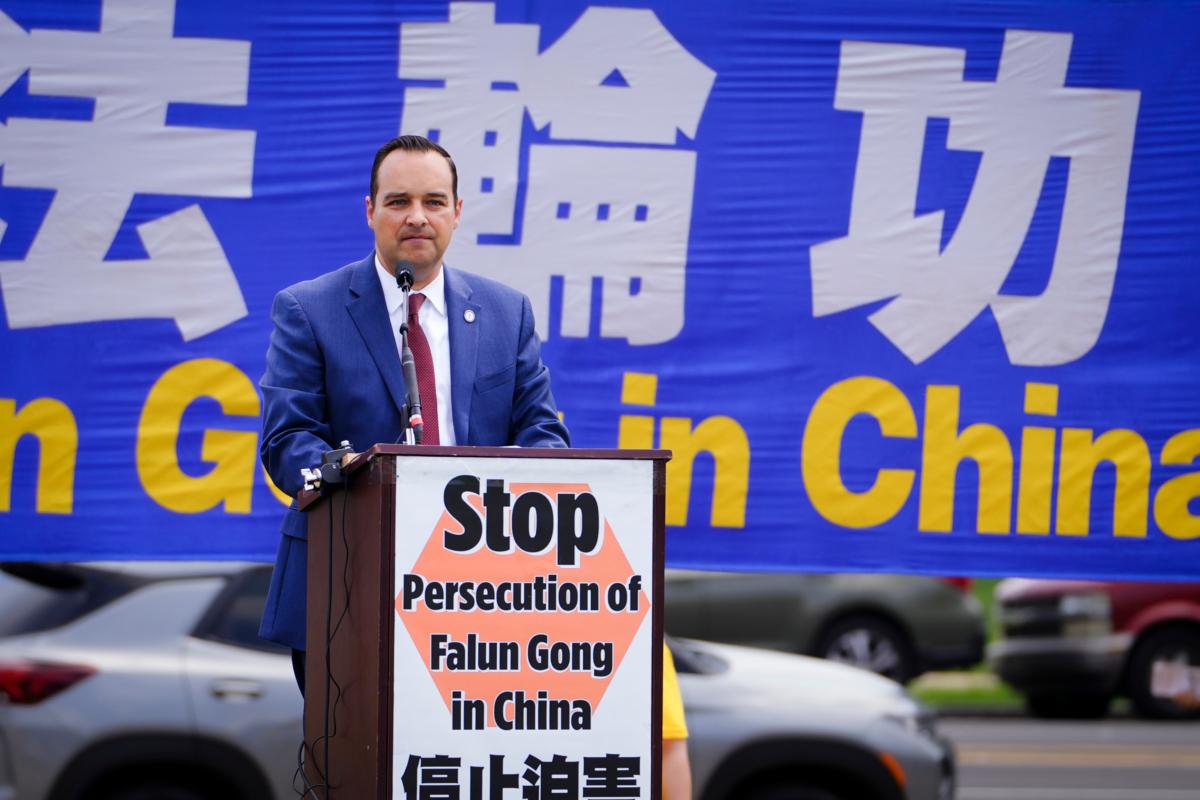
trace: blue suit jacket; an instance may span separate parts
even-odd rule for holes
[[[400,361],[372,254],[361,261],[285,289],[275,297],[271,313],[274,327],[260,384],[263,396],[263,433],[259,455],[277,487],[293,497],[303,488],[299,469],[320,464],[322,454],[347,439],[356,450],[397,441],[401,432],[401,410],[406,395]],[[495,281],[443,267],[449,328],[453,421],[456,440],[459,445],[568,447],[568,434],[558,417],[527,297]],[[293,508],[285,512],[281,541],[259,635],[297,649],[305,649],[307,519]]]

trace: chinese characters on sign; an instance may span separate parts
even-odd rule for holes
[[[530,296],[541,336],[546,337],[551,278],[563,278],[562,336],[588,337],[594,279],[601,283],[600,336],[624,338],[633,344],[661,343],[678,336],[683,326],[685,272],[696,164],[695,150],[678,148],[679,136],[694,137],[716,74],[684,49],[651,10],[590,7],[555,43],[538,53],[539,25],[497,23],[491,3],[451,3],[448,23],[406,23],[401,26],[399,77],[412,81],[441,81],[441,87],[412,86],[405,91],[402,130],[435,138],[453,154],[467,180],[459,187],[468,210],[448,262],[507,282]],[[549,143],[522,141],[526,114],[535,130],[549,129]],[[522,165],[527,161],[526,187],[522,187]]]
[[[490,755],[486,766],[462,764],[462,759],[445,756],[410,756],[401,780],[407,800],[503,800],[506,790],[520,788],[520,800],[578,800],[582,797],[609,800],[632,800],[641,797],[638,781],[640,766],[638,758],[606,754],[602,756],[582,758],[582,762],[557,755],[545,761],[531,755],[523,761],[524,770],[519,773],[509,773],[504,770],[504,756]]]
[[[894,297],[869,317],[873,325],[917,364],[941,350],[987,307],[993,312],[1012,364],[1052,366],[1080,359],[1095,345],[1109,308],[1120,248],[1140,92],[1065,87],[1072,35],[1013,30],[1007,32],[995,82],[963,80],[965,52],[957,49],[850,41],[842,42],[835,107],[864,114],[848,235],[811,248],[814,314],[821,316]],[[928,119],[949,118],[948,147],[983,153],[970,198],[951,240],[943,246],[943,212],[917,216],[914,210]],[[1024,243],[1052,156],[1070,158],[1070,168],[1050,282],[1038,296],[1001,294],[1002,286]]]
[[[19,329],[92,321],[146,318],[172,318],[185,341],[216,331],[248,314],[242,292],[221,244],[198,204],[137,226],[148,259],[105,260],[136,194],[250,198],[256,133],[166,124],[168,104],[246,105],[249,80],[250,42],[175,37],[174,0],[104,0],[99,32],[37,29],[27,34],[0,11],[0,95],[28,70],[30,94],[95,99],[91,121],[16,117],[0,128],[0,163],[5,187],[56,189],[52,204],[24,261],[0,261],[0,280],[8,326]]]

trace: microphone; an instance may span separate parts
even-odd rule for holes
[[[414,282],[413,265],[407,261],[401,261],[396,264],[395,275],[398,288],[403,292],[403,318],[400,326],[401,342],[401,360],[402,372],[406,388],[407,404],[409,410],[407,424],[412,431],[415,443],[420,444],[422,439],[423,427],[419,389],[414,358],[408,343],[409,294]]]
[[[406,295],[412,288],[414,281],[413,264],[408,261],[399,261],[395,267],[395,274],[397,285]]]

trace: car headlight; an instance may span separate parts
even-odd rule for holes
[[[901,728],[911,734],[918,735],[933,739],[937,737],[936,722],[936,715],[931,711],[914,709],[903,711],[894,711],[884,714],[882,718],[886,721]]]
[[[1111,633],[1111,599],[1103,591],[1062,595],[1059,602],[1059,610],[1064,620],[1063,633],[1068,636],[1099,636]]]
[[[888,722],[901,728],[907,732],[911,733],[915,733],[919,732],[916,717],[910,714],[896,713],[888,713],[883,715],[883,719]]]

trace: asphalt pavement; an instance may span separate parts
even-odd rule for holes
[[[956,743],[960,776],[957,800],[1200,800],[1200,722],[1170,723],[1117,718],[1098,721],[1049,721],[1015,717],[944,717],[940,729]]]

